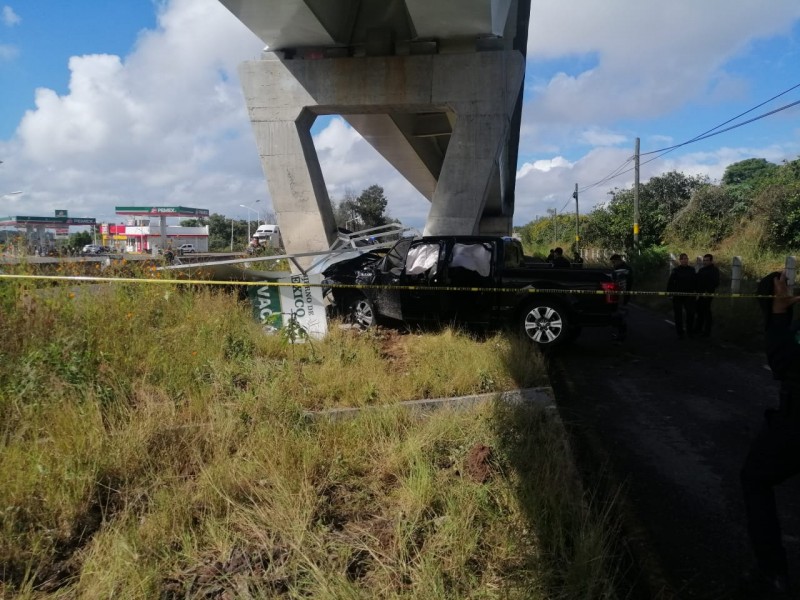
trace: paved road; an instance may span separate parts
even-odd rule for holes
[[[747,353],[718,340],[679,340],[663,316],[635,306],[631,307],[629,339],[621,345],[611,341],[609,329],[588,329],[569,351],[551,361],[551,377],[562,417],[576,438],[582,465],[589,470],[605,469],[625,484],[626,504],[631,520],[625,532],[651,578],[666,584],[658,595],[652,588],[646,594],[654,597],[698,599],[731,598],[733,585],[751,561],[746,539],[738,474],[751,439],[760,426],[763,411],[777,401],[777,386],[765,364],[764,354]],[[785,542],[789,550],[791,568],[800,584],[800,477],[783,484],[778,494]]]

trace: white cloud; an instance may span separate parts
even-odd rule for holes
[[[132,52],[125,57],[104,54],[73,56],[69,61],[69,92],[63,96],[46,87],[36,90],[35,109],[27,112],[19,123],[12,153],[4,149],[8,169],[24,175],[22,185],[27,185],[42,211],[74,204],[87,214],[112,215],[114,204],[172,202],[235,212],[239,204],[266,197],[266,188],[236,71],[239,62],[257,56],[263,44],[216,0],[174,0],[161,6],[156,29],[141,33]]]
[[[61,207],[76,215],[112,219],[114,204],[176,203],[244,217],[240,203],[270,209],[270,200],[235,69],[241,61],[259,56],[263,44],[216,0],[159,0],[158,27],[142,32],[126,57],[99,53],[70,58],[68,93],[41,88],[35,92],[35,108],[24,115],[13,139],[0,142],[0,191],[24,189],[23,201],[43,215]],[[613,177],[580,193],[582,212],[607,199],[607,190],[633,183],[629,162],[637,135],[648,148],[670,146],[679,134],[654,127],[638,133],[640,126],[690,103],[712,107],[719,101],[752,96],[751,82],[729,69],[730,60],[747,53],[757,39],[786,34],[800,16],[800,4],[793,0],[772,0],[767,11],[757,0],[676,0],[668,4],[623,0],[562,2],[555,0],[533,0],[529,53],[533,66],[549,60],[563,62],[562,70],[544,78],[532,65],[527,74],[529,93],[524,106],[520,153],[526,160],[518,167],[515,224],[523,224],[547,209],[567,205],[576,182],[586,188],[613,173]],[[357,192],[375,183],[385,187],[390,214],[421,228],[430,204],[341,118],[333,118],[314,138],[331,198],[339,201],[347,189]],[[784,139],[772,145],[757,143],[683,155],[671,154],[642,167],[642,181],[671,169],[718,178],[729,163],[759,155],[775,162],[800,152],[800,129],[787,117]],[[16,58],[16,47],[0,45],[0,61]],[[4,24],[19,16],[3,7]],[[590,58],[573,62],[588,66],[570,69],[568,59]]]
[[[556,0],[534,0],[531,12],[531,26],[528,49],[529,57],[536,60],[596,54],[600,63],[581,73],[557,73],[550,80],[536,84],[528,112],[544,121],[570,123],[605,122],[624,117],[649,118],[673,110],[689,100],[707,96],[715,91],[729,93],[735,87],[741,94],[744,84],[723,71],[727,61],[745,51],[754,40],[788,33],[800,14],[800,4],[793,0],[775,0],[766,11],[761,0],[713,1],[677,0],[667,3],[612,1],[605,2],[581,1],[566,3]]]
[[[2,20],[3,24],[9,27],[12,27],[21,23],[22,19],[16,14],[12,7],[4,5],[2,9]]]
[[[580,141],[591,146],[613,146],[628,142],[629,138],[624,135],[594,127],[582,132],[580,137]]]
[[[336,202],[341,201],[348,190],[357,194],[371,185],[377,184],[384,188],[385,195],[388,200],[387,211],[390,216],[401,219],[404,224],[422,229],[431,204],[390,165],[386,160],[340,117],[332,118],[329,123],[314,139],[323,174],[331,199]]]
[[[15,59],[19,56],[19,50],[16,46],[9,44],[0,44],[0,62],[9,62]]]

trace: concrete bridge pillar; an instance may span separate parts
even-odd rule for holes
[[[432,203],[425,229],[427,234],[510,233],[513,208],[513,169],[506,165],[508,141],[524,75],[524,55],[516,50],[498,50],[475,53],[306,59],[281,59],[270,53],[265,59],[242,63],[240,71],[246,102],[286,249],[292,253],[325,249],[335,237],[335,224],[329,197],[309,130],[317,115],[341,114]]]

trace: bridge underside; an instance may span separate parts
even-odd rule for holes
[[[340,114],[432,203],[424,231],[429,234],[509,234],[514,209],[514,188],[530,0],[324,0],[220,0],[275,50],[239,68],[252,125],[285,244],[290,253],[323,249],[334,239],[336,227],[331,205],[309,129],[317,115]]]

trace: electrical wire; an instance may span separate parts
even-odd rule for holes
[[[780,97],[800,87],[800,82],[790,88],[730,119],[680,144],[640,154],[640,157],[663,152],[669,150],[675,149],[693,142],[712,137],[711,133],[722,127]],[[742,122],[733,127],[718,131],[714,135],[754,121],[798,104],[795,102],[750,120]]]
[[[679,144],[639,154],[640,157],[656,154],[658,155],[641,163],[640,166],[651,162],[680,147],[718,135],[777,113],[800,104],[800,101],[796,101],[748,120],[720,130],[720,128],[786,94],[800,87],[800,82],[763,102],[692,138]],[[635,157],[631,157],[610,173],[601,179],[578,190],[583,192],[598,186],[614,178],[634,170],[635,166],[623,171],[622,169],[631,162],[635,160]]]
[[[665,150],[656,156],[640,164],[640,166],[653,161],[661,157],[679,147],[698,141],[710,138],[720,134],[753,122],[795,106],[800,105],[800,100],[794,102],[769,112],[763,114],[748,120],[718,131],[699,136],[694,139]]]
[[[597,186],[602,184],[617,176],[632,170],[633,169],[629,169],[623,172],[624,167],[634,161],[636,157],[629,157],[619,166],[613,171],[601,179],[592,184],[586,186],[580,189],[579,188],[579,192],[583,192]]]

